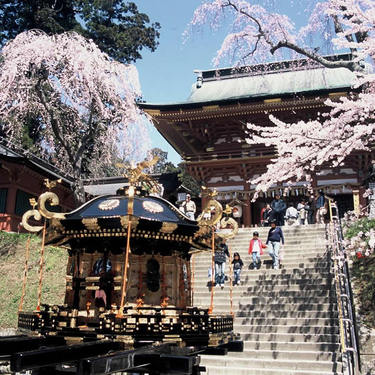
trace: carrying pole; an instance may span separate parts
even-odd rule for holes
[[[20,302],[18,310],[19,312],[22,311],[23,307],[24,299],[26,291],[26,287],[28,270],[28,265],[30,250],[31,235],[29,235],[26,245],[25,262],[24,272],[23,279],[22,289]]]
[[[234,316],[233,307],[233,277],[234,275],[233,270],[232,259],[232,255],[231,246],[228,246],[229,252],[229,258],[230,276],[230,313],[233,317]]]
[[[46,220],[44,220],[42,236],[41,253],[40,257],[39,276],[38,295],[36,311],[40,311],[41,300],[42,290],[43,277],[44,263],[45,244],[46,228]]]
[[[132,218],[134,207],[134,202],[135,188],[131,185],[127,191],[128,197],[127,218],[128,216],[127,231],[127,235],[126,248],[123,267],[122,287],[121,292],[121,299],[120,303],[119,316],[123,316],[123,311],[125,303],[126,296],[127,278],[127,273],[129,262],[130,242],[131,232]]]
[[[212,226],[211,246],[212,250],[211,265],[211,289],[210,306],[208,310],[209,315],[210,314],[213,312],[214,304],[214,294],[215,274],[214,260],[215,254],[215,228],[216,227]]]

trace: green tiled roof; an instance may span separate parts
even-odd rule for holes
[[[186,103],[194,103],[237,99],[288,95],[324,90],[333,90],[351,87],[354,82],[355,74],[345,68],[336,68],[332,69],[316,67],[311,69],[301,70],[273,71],[255,75],[248,75],[242,74],[238,76],[234,75],[203,80],[201,87],[196,84],[193,85],[191,93]]]

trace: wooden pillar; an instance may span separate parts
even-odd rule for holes
[[[15,213],[16,197],[17,191],[17,187],[13,185],[9,185],[8,187],[7,196],[6,209],[6,213],[10,214],[14,214]]]
[[[361,208],[366,207],[367,203],[366,200],[367,199],[363,197],[364,193],[365,193],[366,189],[364,186],[360,186],[359,189],[359,203]]]
[[[249,227],[254,224],[252,222],[251,207],[252,207],[251,198],[250,196],[246,195],[245,202],[246,205],[243,206],[243,221],[244,227]],[[247,191],[251,190],[250,189],[250,186],[247,182],[244,186],[244,190]]]
[[[359,189],[353,189],[352,194],[353,192],[353,203],[354,211],[356,214],[360,214],[360,193]]]

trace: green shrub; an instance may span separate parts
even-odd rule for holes
[[[353,259],[352,271],[352,275],[354,278],[355,293],[360,305],[360,313],[362,317],[362,321],[368,326],[375,327],[375,255],[371,254],[370,256]]]
[[[366,216],[355,221],[350,223],[345,229],[345,238],[349,239],[356,236],[357,234],[361,232],[365,233],[369,231],[371,229],[375,229],[375,220],[373,219],[368,219]]]

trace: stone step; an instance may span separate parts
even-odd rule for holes
[[[262,267],[259,269],[250,269],[245,265],[242,269],[241,274],[241,278],[246,277],[247,279],[260,280],[288,279],[297,278],[310,278],[315,276],[326,277],[326,278],[331,277],[331,273],[329,267],[313,268],[293,268],[277,270],[269,269]],[[201,280],[208,279],[208,275],[209,269],[211,270],[210,266],[206,267],[208,268],[203,267],[194,270],[194,278]],[[226,267],[225,272],[227,276],[231,273],[229,267]]]
[[[246,309],[242,310],[234,309],[236,317],[248,317],[249,319],[254,318],[272,319],[273,318],[301,318],[305,319],[328,318],[337,318],[337,311],[317,310],[295,311],[296,310],[288,311],[283,310],[267,311],[250,311]],[[214,305],[214,314],[230,313],[230,309],[229,303],[225,305]],[[199,307],[208,308],[209,304],[205,304]]]
[[[284,239],[287,244],[289,240],[309,241],[315,241],[321,244],[324,243],[326,239],[325,234],[321,234],[317,232],[315,233],[307,233],[303,234],[293,233],[284,233]],[[237,234],[234,238],[228,241],[228,244],[232,246],[233,245],[239,242],[244,242],[246,241],[248,245],[250,241],[253,237],[252,233],[250,236]],[[264,233],[259,233],[259,237],[263,242],[267,242],[268,232]]]
[[[294,311],[296,310],[287,311],[283,310],[265,311],[257,311],[241,310],[236,312],[236,315],[242,317],[247,316],[250,318],[248,319],[255,318],[269,319],[276,318],[297,318],[308,319],[325,318],[323,319],[337,318],[337,311],[335,310],[332,311],[318,310]],[[226,307],[221,310],[227,311],[229,307]],[[215,313],[218,309],[218,306],[215,306]]]
[[[288,333],[272,333],[246,332],[241,334],[241,338],[246,341],[265,342],[273,344],[284,343],[291,343],[295,344],[302,343],[339,343],[339,334],[310,334]]]
[[[248,340],[244,340],[244,349],[247,350],[281,350],[306,351],[310,351],[314,350],[319,351],[337,351],[341,345],[339,343],[327,342],[284,342],[280,341],[276,342],[272,341],[267,341],[253,340],[255,341]]]
[[[237,286],[233,289],[238,289],[246,296],[257,296],[265,292],[280,292],[291,291],[291,292],[298,291],[303,292],[307,291],[324,290],[330,289],[325,286],[322,289],[322,285],[316,284],[292,284],[290,285],[259,285],[255,286],[243,285]],[[205,293],[211,289],[207,287],[207,282],[203,285],[196,285],[194,289],[196,293]],[[215,288],[215,293],[229,293],[229,285],[226,281],[224,289]],[[332,282],[331,290],[334,290],[334,286]]]
[[[321,236],[321,238],[325,238],[326,234],[324,230],[303,230],[303,228],[299,228],[299,230],[289,230],[288,228],[284,228],[282,229],[284,236],[284,237],[295,236],[301,236],[301,237],[317,235]],[[248,231],[243,231],[239,230],[235,237],[231,239],[231,241],[235,240],[238,238],[248,238],[249,240],[253,237],[253,233],[256,231],[259,233],[259,237],[267,237],[269,232],[270,228],[263,230],[255,229],[257,230]]]
[[[259,297],[277,298],[284,297],[307,297],[305,298],[314,297],[327,297],[331,296],[336,299],[334,291],[326,290],[318,290],[310,290],[312,291],[307,290],[302,292],[300,291],[294,291],[284,290],[276,292],[272,291],[263,292],[259,293]],[[246,294],[237,286],[233,288],[233,296],[254,296],[254,293],[248,293]],[[194,298],[205,297],[209,295],[207,291],[194,291]],[[221,289],[216,292],[215,290],[215,296],[221,296],[223,292],[229,293],[226,291]]]
[[[313,263],[318,264],[323,263],[327,263],[326,258],[310,256],[305,254],[284,254],[283,261],[289,261],[294,260],[295,263],[304,263],[308,264]],[[210,255],[206,257],[202,257],[195,260],[194,268],[208,266],[212,263],[212,259]],[[240,256],[244,264],[248,264],[252,263],[252,259],[249,255],[245,256]],[[271,261],[271,257],[266,253],[260,257],[261,261]],[[229,262],[227,259],[226,265],[229,267]]]
[[[299,313],[292,313],[288,314],[277,312],[273,314],[267,314],[263,312],[259,312],[255,315],[245,316],[236,316],[234,320],[234,325],[247,325],[251,326],[256,325],[265,326],[263,325],[274,326],[296,326],[307,327],[312,326],[337,327],[338,323],[337,314],[321,312],[306,312],[305,314]]]
[[[312,370],[302,370],[280,369],[282,370],[274,369],[270,369],[262,367],[260,368],[247,368],[237,367],[233,365],[228,368],[221,366],[214,366],[212,365],[206,368],[206,372],[203,373],[206,375],[339,375],[339,373],[330,371],[326,372],[322,372],[321,370],[316,371]]]
[[[288,263],[292,263],[303,264],[308,268],[313,266],[328,267],[333,263],[329,261],[328,262],[326,257],[318,257],[308,254],[301,254],[298,253],[294,254],[285,254],[281,258],[282,261],[288,261]],[[198,269],[210,266],[212,262],[211,255],[206,257],[202,257],[194,260],[194,264],[191,263],[192,268],[194,265],[194,269]],[[240,256],[245,268],[251,264],[252,266],[253,262],[252,258],[250,255]],[[267,264],[268,262],[271,266],[272,258],[267,252],[260,256],[261,262]],[[229,269],[229,258],[226,261],[226,265]]]
[[[247,291],[272,290],[273,287],[284,287],[281,289],[285,290],[289,288],[287,287],[298,286],[302,290],[309,288],[314,285],[319,286],[323,288],[330,288],[333,284],[333,282],[328,280],[325,278],[318,277],[309,279],[286,279],[264,280],[249,282],[247,282],[246,278],[242,276],[241,285],[234,287],[244,291],[247,289]],[[205,283],[198,282],[200,283],[195,282],[194,289],[197,291],[201,291],[205,289],[210,287],[211,280],[206,279]],[[228,280],[224,283],[225,288],[229,290],[229,282]],[[221,289],[216,285],[215,290]]]
[[[291,247],[296,248],[300,247],[301,251],[305,251],[305,249],[309,249],[311,251],[315,250],[320,253],[326,251],[326,243],[321,241],[323,240],[319,237],[313,238],[314,237],[309,238],[305,238],[299,237],[290,238],[286,237],[285,240],[284,247],[286,248]],[[236,251],[237,247],[240,250],[248,250],[250,241],[249,239],[243,239],[235,241],[228,243],[228,245],[232,251]],[[265,239],[262,239],[262,242],[267,245]]]
[[[275,304],[275,303],[284,305],[289,304],[293,304],[297,305],[302,304],[331,304],[335,303],[336,299],[329,297],[281,297],[277,298],[255,297],[245,297],[236,295],[232,297],[233,305],[236,306],[240,301],[244,302],[244,300],[252,305],[262,305]],[[214,301],[216,305],[229,303],[230,299],[229,294],[227,297],[221,296],[214,296]],[[199,297],[195,296],[194,303],[198,305],[206,304],[209,293],[205,296]]]
[[[245,350],[247,351],[237,353],[235,352],[229,352],[227,355],[230,357],[245,357],[257,359],[270,360],[289,360],[292,358],[296,360],[315,361],[330,361],[332,362],[341,361],[341,356],[339,353],[326,351],[297,351],[275,350]]]
[[[230,356],[215,356],[201,355],[201,365],[216,366],[220,365],[224,367],[231,367],[235,363],[236,368],[244,368],[249,370],[252,369],[254,374],[259,374],[254,370],[261,368],[268,369],[302,370],[327,371],[335,371],[339,372],[343,369],[341,363],[334,362],[329,360],[327,361],[310,361],[306,360],[302,361],[296,361],[292,359],[280,359],[266,360],[254,358],[245,358],[240,356],[236,357]]]
[[[305,334],[312,334],[317,335],[321,334],[325,335],[330,334],[339,334],[339,327],[333,326],[320,326],[306,325],[301,319],[301,325],[246,325],[235,323],[234,328],[235,332],[240,334],[253,332],[254,333],[272,333]]]
[[[312,226],[283,227],[285,242],[280,270],[273,270],[271,259],[266,248],[262,257],[261,269],[252,269],[252,260],[247,250],[253,231],[257,230],[264,241],[270,228],[241,228],[237,236],[227,242],[233,252],[239,252],[244,263],[241,275],[241,285],[232,287],[232,302],[235,315],[234,330],[244,341],[244,353],[231,353],[225,356],[202,356],[201,364],[207,368],[206,374],[242,375],[246,374],[273,375],[335,375],[342,372],[341,358],[337,351],[340,349],[336,299],[330,260],[327,254],[324,225],[310,225]],[[208,309],[211,292],[208,270],[212,264],[210,251],[198,254],[194,258],[194,304]],[[230,307],[230,283],[228,279],[223,290],[219,287],[214,287],[214,314],[229,313]],[[226,275],[230,273],[229,261],[227,262]]]
[[[234,288],[239,290],[243,293],[248,293],[248,295],[258,295],[263,292],[271,292],[290,291],[292,292],[297,291],[301,292],[319,290],[325,290],[329,289],[334,290],[334,286],[333,281],[331,285],[325,285],[323,289],[322,285],[316,284],[301,284],[279,285],[254,285],[256,286],[243,285],[237,286]],[[194,291],[200,293],[205,293],[209,289],[207,283],[200,285],[195,284]],[[224,290],[215,288],[215,294],[217,289],[219,293],[228,293],[229,285],[226,281]],[[330,288],[327,287],[330,286]]]
[[[311,232],[321,232],[323,235],[325,232],[325,225],[310,224],[308,225],[300,226],[302,225],[294,226],[281,226],[283,233],[294,234],[292,233],[299,234],[303,234]],[[268,233],[270,227],[261,227],[257,226],[259,227],[253,227],[241,228],[240,227],[237,235],[252,235],[255,230],[259,233]]]
[[[294,312],[295,313],[303,312],[301,313],[310,312],[325,312],[328,314],[325,316],[332,316],[327,313],[337,314],[337,310],[333,308],[330,304],[325,304],[317,305],[319,304],[303,305],[279,305],[275,304],[270,306],[268,305],[260,305],[262,310],[270,317],[276,316],[278,315],[271,315],[276,311],[280,311],[280,313],[286,313],[286,317],[291,316],[287,314]],[[248,316],[257,317],[260,315],[251,315],[251,313],[258,313],[257,307],[251,306],[239,306],[234,304],[233,309],[234,313],[238,316]],[[230,303],[218,303],[214,302],[214,313],[220,314],[223,313],[229,314],[230,310]],[[201,308],[208,308],[209,304],[209,299],[206,303],[202,304],[195,304]],[[321,315],[312,313],[312,317],[318,317]],[[302,314],[301,317],[305,317]],[[283,316],[282,314],[279,316]]]
[[[249,312],[252,311],[270,311],[270,310],[274,311],[278,310],[285,311],[312,311],[310,310],[319,311],[336,311],[333,304],[329,303],[315,303],[301,302],[299,303],[291,304],[287,303],[283,303],[259,304],[256,305],[252,304],[240,304],[235,307],[239,310],[245,310]],[[218,303],[217,306],[221,306]]]

